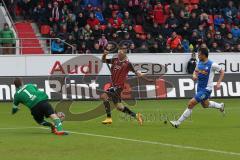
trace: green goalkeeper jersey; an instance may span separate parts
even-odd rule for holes
[[[31,84],[26,84],[16,90],[16,92],[14,96],[14,105],[17,106],[21,103],[28,107],[30,109],[32,108],[40,102],[46,100],[48,100],[48,97],[46,93],[42,91],[39,90],[35,85]]]

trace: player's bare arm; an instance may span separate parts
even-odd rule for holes
[[[222,68],[219,73],[220,73],[220,74],[217,84],[215,88],[217,89],[215,90],[219,90],[221,87],[221,83],[224,77],[224,71]]]
[[[198,74],[198,69],[195,69],[193,73],[192,79],[195,81],[197,80]]]

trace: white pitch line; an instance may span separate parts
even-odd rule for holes
[[[240,153],[236,152],[231,152],[219,150],[203,148],[190,146],[180,145],[167,143],[157,142],[145,140],[132,139],[128,138],[118,137],[113,136],[103,135],[88,133],[81,132],[67,131],[68,132],[72,134],[74,134],[88,136],[104,138],[119,140],[134,142],[141,143],[156,145],[164,146],[181,149],[193,150],[198,151],[202,151],[216,153],[225,154],[227,155],[240,156]],[[0,130],[10,130],[33,129],[41,129],[48,130],[48,128],[42,127],[17,127],[19,128],[15,127],[17,128],[0,128]]]
[[[42,127],[13,127],[11,128],[0,128],[0,130],[17,130],[30,129],[40,129],[41,128],[42,130]]]
[[[127,141],[142,143],[149,144],[165,146],[170,147],[181,149],[185,149],[198,151],[202,151],[216,153],[224,154],[229,155],[240,156],[240,153],[235,152],[231,152],[219,150],[211,149],[196,147],[180,145],[166,143],[158,142],[143,140],[134,139],[119,137],[104,135],[95,134],[89,133],[80,132],[66,131],[73,134],[75,134],[88,136],[97,137],[106,138],[111,139]]]

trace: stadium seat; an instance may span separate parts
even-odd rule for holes
[[[212,15],[208,15],[209,20],[208,21],[209,24],[212,25],[214,24],[214,16]]]
[[[192,0],[183,0],[182,2],[185,4],[190,4],[190,1]]]
[[[143,26],[141,25],[135,25],[133,28],[136,33],[140,33],[140,34],[144,33]]]
[[[190,0],[190,3],[193,4],[199,4],[199,0]]]
[[[218,16],[219,15],[213,15],[213,19],[216,19]]]
[[[106,25],[101,25],[100,28],[103,32],[107,27]]]
[[[192,12],[193,9],[193,5],[188,5],[189,12]]]
[[[16,6],[15,11],[16,16],[19,16],[21,13],[21,8],[18,6]]]
[[[48,25],[42,25],[40,29],[42,35],[49,35],[50,31],[50,26]]]
[[[115,4],[113,7],[115,10],[119,10],[120,7],[118,7],[120,6]]]
[[[170,14],[170,5],[165,5],[164,8],[165,14],[168,15]]]
[[[228,32],[230,32],[232,27],[231,24],[226,24],[226,29],[227,27]]]

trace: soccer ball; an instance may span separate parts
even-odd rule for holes
[[[65,114],[62,112],[57,112],[57,115],[61,121],[62,122],[63,122],[65,118]]]

